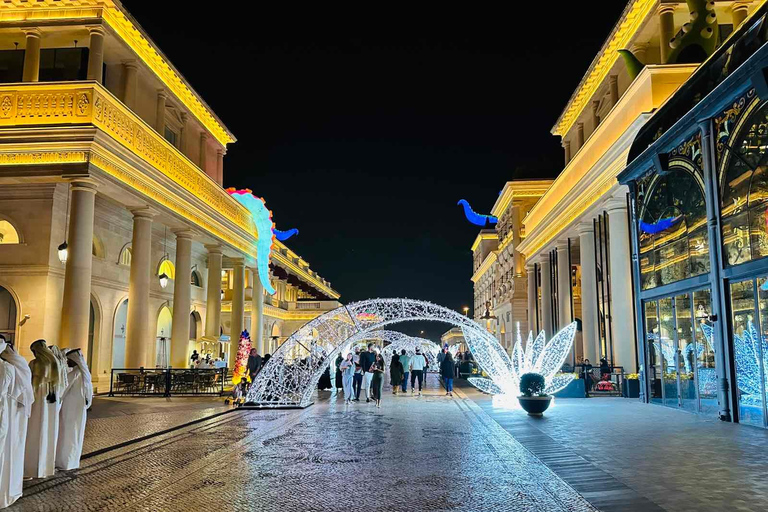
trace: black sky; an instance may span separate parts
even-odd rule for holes
[[[344,303],[372,297],[409,297],[429,300],[459,310],[464,305],[472,306],[471,245],[478,230],[465,220],[456,202],[463,197],[481,214],[489,211],[505,181],[516,178],[555,176],[562,168],[562,149],[549,131],[623,9],[624,2],[595,0],[593,8],[567,9],[563,15],[553,3],[513,2],[514,11],[461,2],[461,10],[451,10],[444,4],[426,7],[360,4],[353,8],[306,9],[300,2],[281,8],[262,2],[223,3],[219,12],[189,8],[195,2],[123,0],[125,6],[236,136],[225,159],[225,186],[247,187],[266,199],[279,229],[299,228],[301,234],[286,242],[341,293]],[[409,333],[423,329],[436,340],[445,325],[409,325]]]

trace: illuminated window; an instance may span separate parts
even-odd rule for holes
[[[19,237],[17,232],[13,226],[9,222],[4,220],[0,220],[0,244],[19,244]]]
[[[669,156],[668,170],[663,173],[652,171],[638,182],[639,192],[642,196],[639,218],[638,233],[640,244],[641,289],[650,289],[709,272],[709,253],[703,178],[701,168],[701,156],[700,135],[697,134],[689,140],[680,144]]]
[[[125,246],[121,252],[119,258],[119,265],[131,266],[132,255],[131,246]]]
[[[721,198],[722,233],[724,258],[728,265],[736,265],[768,256],[768,105],[763,104],[747,117],[739,132],[730,137],[719,153]],[[730,119],[722,119],[720,132],[728,133],[731,127],[729,123]],[[738,123],[732,126],[737,129]]]

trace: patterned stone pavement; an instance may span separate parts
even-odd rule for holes
[[[364,401],[347,407],[323,392],[317,404],[305,410],[275,411],[237,411],[87,459],[80,469],[26,485],[24,497],[8,511],[95,511],[100,510],[145,511],[207,510],[228,511],[337,511],[345,509],[383,511],[591,511],[595,509],[491,419],[472,400],[446,397],[436,386],[422,397],[386,395],[381,410]]]

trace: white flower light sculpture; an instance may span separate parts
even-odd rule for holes
[[[573,374],[558,374],[571,348],[576,330],[576,322],[565,327],[551,338],[549,342],[545,342],[545,334],[542,330],[534,341],[532,331],[524,348],[519,330],[517,334],[517,341],[512,351],[511,358],[511,367],[508,375],[502,379],[468,378],[469,382],[482,391],[493,394],[519,394],[519,387],[520,377],[526,373],[538,373],[545,377],[545,393],[552,394],[564,388],[575,378]]]

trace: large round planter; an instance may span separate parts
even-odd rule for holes
[[[521,406],[530,416],[535,416],[539,417],[543,415],[543,412],[547,410],[550,405],[553,396],[535,396],[529,397],[523,396],[519,396],[518,399]]]

